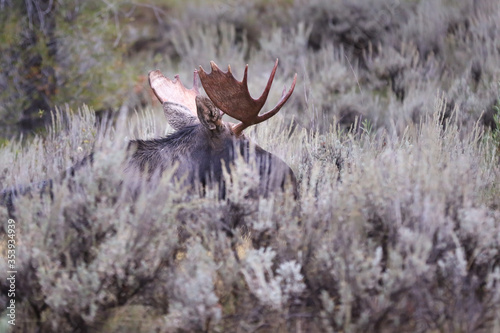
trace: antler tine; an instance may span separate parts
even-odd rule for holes
[[[197,94],[199,94],[199,80],[198,71],[196,70],[194,70],[193,77],[193,86],[192,90]]]
[[[265,90],[258,99],[253,99],[250,95],[248,88],[248,65],[246,65],[244,73],[243,80],[239,81],[235,79],[229,65],[227,72],[221,71],[217,65],[212,61],[210,63],[212,70],[210,74],[206,73],[201,65],[198,71],[198,75],[207,95],[218,108],[227,114],[241,122],[233,127],[234,133],[238,135],[247,127],[259,123],[268,119],[277,113],[290,97],[293,92],[296,82],[296,74],[289,92],[285,94],[286,89],[277,105],[270,111],[260,116],[258,115],[267,100],[278,65],[278,58],[269,77]]]
[[[267,99],[269,93],[272,85],[277,68],[279,60],[278,57],[275,62],[275,64],[269,78],[265,89],[263,93],[259,99],[258,100],[262,102],[263,105]],[[246,75],[245,77],[246,80]],[[246,70],[245,73],[246,74]]]

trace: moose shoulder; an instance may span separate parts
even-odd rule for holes
[[[229,66],[227,72],[223,72],[211,61],[212,70],[210,74],[206,73],[201,66],[194,74],[193,89],[187,89],[181,82],[178,76],[171,80],[162,75],[160,71],[156,70],[149,73],[149,83],[158,100],[162,103],[167,122],[177,131],[164,138],[131,141],[129,148],[133,152],[127,168],[128,171],[137,171],[150,178],[162,174],[165,170],[176,167],[174,176],[194,186],[198,182],[204,185],[218,183],[223,190],[223,168],[229,169],[239,153],[247,163],[255,163],[259,171],[259,192],[264,196],[275,190],[284,188],[286,183],[290,181],[296,195],[296,181],[292,170],[285,162],[253,143],[244,135],[243,130],[249,126],[265,121],[277,113],[293,93],[296,81],[296,74],[289,92],[284,90],[281,98],[277,105],[269,112],[259,115],[268,95],[278,64],[277,60],[272,71],[266,87],[261,97],[254,100],[249,93],[247,83],[248,64],[245,69],[244,76],[241,82],[235,79]],[[221,120],[224,113],[240,121],[237,125]],[[208,97],[200,95],[198,87],[198,76]]]

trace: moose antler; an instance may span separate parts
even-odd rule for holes
[[[155,70],[148,73],[149,83],[155,95],[161,103],[170,102],[177,103],[183,105],[189,109],[193,115],[197,116],[195,98],[199,93],[197,76],[198,72],[194,70],[193,81],[193,89],[187,89],[182,83],[178,75],[175,75],[174,80],[171,80],[163,75],[159,70]]]
[[[208,75],[202,67],[197,71],[204,89],[211,101],[221,110],[230,116],[241,122],[233,127],[233,132],[239,136],[246,127],[265,121],[276,114],[287,101],[293,92],[296,82],[297,74],[295,74],[290,90],[286,93],[286,86],[283,92],[281,98],[276,106],[271,110],[259,116],[260,111],[266,102],[278,64],[278,58],[274,66],[265,89],[261,96],[257,99],[253,99],[250,95],[248,88],[247,79],[248,65],[246,65],[242,82],[235,79],[228,65],[228,72],[221,71],[215,63],[211,61],[212,72]]]

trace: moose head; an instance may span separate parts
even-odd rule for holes
[[[277,105],[271,110],[261,115],[259,113],[267,99],[278,64],[277,59],[263,94],[256,100],[250,96],[247,83],[248,64],[245,69],[242,82],[235,79],[229,65],[227,72],[221,71],[214,62],[210,62],[212,70],[209,74],[201,67],[194,72],[193,89],[184,87],[177,74],[173,80],[168,79],[158,70],[150,71],[149,76],[149,83],[155,95],[162,104],[167,121],[176,131],[164,138],[149,140],[133,140],[128,147],[133,147],[133,154],[128,167],[150,177],[163,173],[166,169],[176,167],[175,176],[192,185],[199,183],[203,185],[218,183],[224,196],[223,167],[228,170],[239,153],[249,162],[253,159],[259,171],[259,192],[264,195],[279,188],[283,189],[287,181],[292,183],[296,195],[295,177],[290,167],[282,160],[253,143],[244,135],[243,130],[249,126],[265,121],[277,113],[287,101],[293,92],[296,82],[296,73],[289,91],[285,88]],[[238,124],[223,121],[222,117],[224,113],[240,121]],[[201,95],[199,91],[198,77],[208,97]]]

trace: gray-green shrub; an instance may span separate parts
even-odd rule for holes
[[[77,96],[75,103],[91,102],[91,108],[63,109],[46,134],[27,141],[9,138],[0,147],[0,188],[55,178],[53,197],[33,195],[15,201],[18,230],[17,331],[135,332],[142,331],[345,331],[492,332],[500,326],[499,262],[500,180],[498,129],[491,131],[499,92],[499,3],[493,0],[431,1],[295,2],[237,1],[234,6],[218,2],[183,5],[172,2],[167,9],[143,7],[132,14],[142,25],[120,21],[122,37],[139,56],[123,57],[126,70],[113,72],[110,81],[93,80],[91,90]],[[274,85],[283,86],[298,71],[299,77],[295,95],[280,114],[247,134],[267,150],[277,154],[292,167],[300,182],[300,198],[296,201],[289,191],[266,198],[248,198],[258,181],[251,167],[236,161],[226,200],[217,200],[217,189],[208,189],[203,196],[187,192],[166,173],[157,186],[131,194],[122,173],[129,139],[158,137],[167,133],[159,107],[140,109],[128,119],[125,111],[137,103],[123,98],[129,79],[158,67],[189,82],[193,69],[212,60],[220,64],[230,63],[240,78],[246,62],[250,63],[250,92],[262,91],[270,64],[279,56],[281,74]],[[115,123],[97,127],[93,109],[104,96],[120,115]],[[95,162],[70,177],[59,178],[64,171],[92,152]],[[123,19],[128,7],[118,0],[110,8],[97,7],[95,11]],[[112,44],[97,43],[107,69],[122,57],[105,51]],[[351,44],[371,26],[380,31],[366,43]],[[6,263],[2,253],[0,261],[0,288],[6,291]],[[121,94],[112,95],[100,86],[112,87],[119,80]],[[64,40],[69,46],[101,38],[95,34],[80,41]],[[338,20],[355,7],[358,19]],[[269,106],[279,99],[279,89],[270,91]],[[2,227],[8,219],[6,208],[0,207]],[[4,252],[6,238],[2,230],[0,246]],[[61,93],[57,98],[61,103],[71,98]],[[6,305],[6,293],[0,294],[0,305]],[[2,313],[0,328],[9,327]],[[155,12],[160,14],[161,22],[151,18]],[[67,83],[66,92],[79,88]]]
[[[53,134],[42,140],[44,144],[21,147],[14,143],[1,148],[3,168],[11,161],[2,182],[27,182],[48,177],[72,163],[72,159],[94,147],[94,163],[54,184],[53,196],[25,196],[16,200],[18,288],[16,330],[75,331],[148,331],[156,328],[169,331],[232,331],[238,329],[296,331],[302,330],[325,331],[348,330],[487,331],[498,325],[500,301],[497,291],[499,252],[499,166],[497,153],[479,125],[465,137],[455,116],[443,127],[441,123],[445,102],[437,97],[434,114],[418,126],[409,126],[402,137],[363,131],[360,135],[334,128],[322,134],[314,130],[298,129],[289,134],[284,118],[279,116],[251,132],[254,139],[280,155],[295,169],[301,181],[300,199],[294,200],[291,190],[265,199],[246,195],[258,182],[255,172],[244,163],[235,163],[226,200],[218,201],[215,188],[202,195],[189,194],[166,173],[156,188],[148,187],[132,196],[123,181],[126,139],[133,130],[124,121],[105,130],[93,130],[93,111],[86,107],[68,117],[66,126],[56,122]],[[229,216],[237,216],[238,225],[227,224]],[[2,275],[6,272],[6,261],[2,258]],[[7,222],[6,209],[2,210],[2,219]],[[147,126],[136,128],[143,135]],[[8,301],[4,293],[0,302]]]

